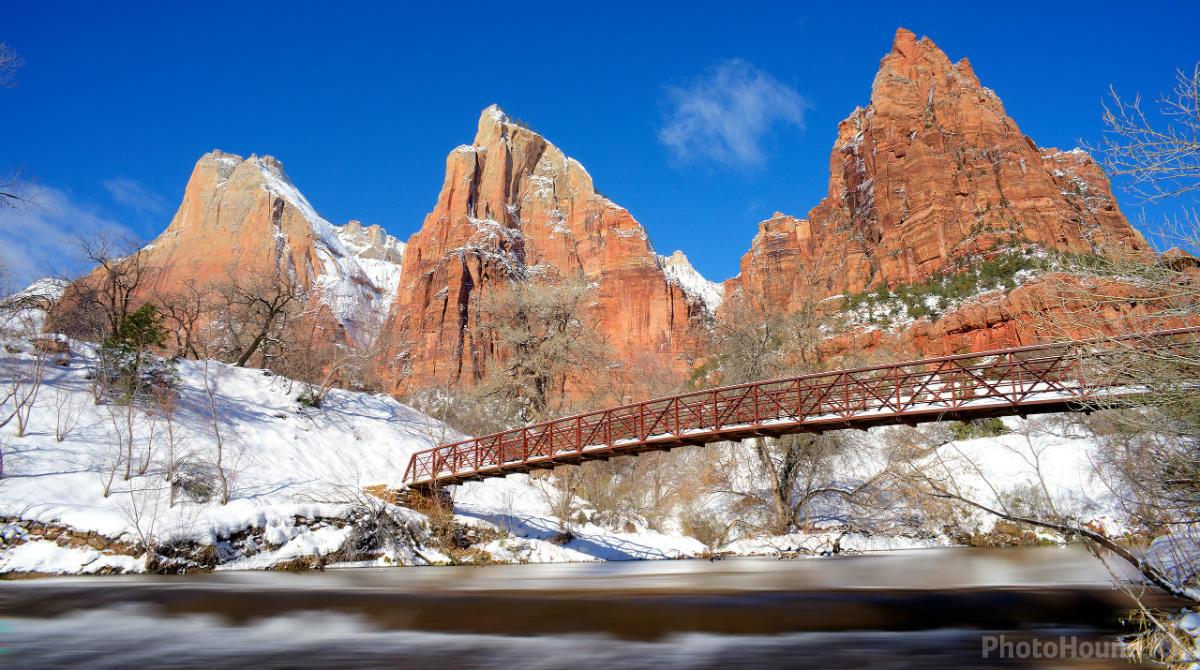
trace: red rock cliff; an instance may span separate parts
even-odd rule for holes
[[[1121,214],[1104,174],[1084,152],[1039,148],[1006,113],[997,94],[982,85],[966,59],[954,63],[931,41],[900,29],[875,78],[869,106],[854,111],[840,126],[831,157],[828,196],[803,219],[779,214],[762,223],[749,252],[742,258],[740,275],[726,282],[727,294],[740,294],[758,306],[787,311],[805,300],[858,291],[883,283],[897,285],[922,279],[955,259],[1004,246],[1035,246],[1064,251],[1086,251],[1108,246],[1142,249],[1147,245]]]
[[[540,135],[513,122],[495,105],[482,111],[474,143],[453,149],[447,160],[446,177],[436,205],[407,245],[399,289],[386,330],[398,341],[397,352],[407,355],[407,372],[398,381],[401,391],[471,383],[483,377],[494,354],[476,335],[482,297],[497,286],[545,273],[567,276],[580,274],[598,286],[590,316],[617,361],[628,362],[651,359],[665,370],[686,371],[693,348],[688,322],[707,308],[698,294],[686,290],[686,282],[669,279],[644,230],[628,211],[595,191],[589,172]]]
[[[321,217],[284,173],[282,163],[270,156],[243,157],[214,150],[199,159],[189,180],[181,203],[168,228],[145,248],[145,263],[155,270],[155,288],[171,292],[190,281],[200,288],[257,273],[283,272],[295,277],[334,329],[352,336],[380,313],[386,313],[395,291],[403,245],[376,226],[364,228],[358,222],[336,227]]]

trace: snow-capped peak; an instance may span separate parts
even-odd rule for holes
[[[370,322],[382,319],[389,311],[400,281],[400,263],[405,245],[378,226],[363,227],[359,221],[352,221],[344,226],[335,226],[321,216],[285,174],[281,162],[270,156],[252,156],[261,173],[265,190],[284,199],[308,221],[312,229],[314,246],[321,262],[321,270],[315,284],[321,298],[353,336]]]
[[[41,302],[51,303],[60,299],[71,282],[66,280],[50,277],[45,277],[35,281],[25,288],[4,298],[0,303],[7,304],[18,304],[36,301]]]
[[[483,114],[489,117],[493,121],[497,123],[511,123],[510,117],[500,108],[498,104],[493,103],[483,110]]]
[[[724,288],[722,284],[710,281],[703,277],[690,263],[685,254],[677,249],[671,256],[658,256],[659,266],[663,271],[667,281],[679,286],[689,298],[700,302],[709,313],[715,313],[724,299]]]

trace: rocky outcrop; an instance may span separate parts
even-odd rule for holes
[[[984,294],[936,320],[919,320],[900,330],[856,329],[834,335],[818,347],[823,358],[837,362],[848,356],[850,360],[891,361],[977,352],[1034,344],[1056,338],[1082,339],[1149,330],[1195,326],[1197,321],[1184,314],[1172,314],[1161,309],[1153,290],[1111,279],[1086,278],[1060,272],[1049,272],[1007,292],[995,291]],[[1104,301],[1094,300],[1096,295],[1106,296]]]
[[[288,273],[307,289],[314,303],[350,337],[378,315],[387,313],[397,285],[404,246],[377,226],[365,227],[355,220],[339,228],[322,219],[285,174],[282,163],[270,156],[244,158],[215,150],[198,159],[182,201],[168,228],[146,248],[145,262],[155,270],[155,289],[173,291],[190,282],[202,287],[259,274]]]
[[[480,333],[481,299],[500,285],[545,275],[580,276],[596,286],[595,301],[588,306],[588,317],[607,344],[615,360],[627,363],[649,357],[668,370],[685,371],[693,351],[690,323],[707,309],[704,298],[690,291],[687,283],[669,279],[642,226],[623,208],[597,192],[587,171],[539,134],[510,120],[496,105],[482,111],[474,143],[456,148],[447,158],[446,177],[436,205],[407,244],[399,289],[387,327],[407,365],[399,386],[405,390],[473,383],[484,375],[497,354]]]
[[[803,218],[778,213],[762,222],[736,277],[717,285],[702,278],[682,253],[658,256],[641,225],[627,210],[597,192],[587,171],[546,139],[492,106],[481,113],[474,142],[452,150],[436,205],[406,246],[376,226],[334,226],[319,216],[273,158],[211,152],[198,161],[179,209],[167,230],[147,248],[147,262],[162,270],[157,288],[179,288],[189,281],[202,285],[257,273],[288,272],[309,289],[319,314],[349,339],[386,316],[382,331],[390,345],[377,367],[397,392],[476,383],[502,356],[481,325],[487,295],[511,283],[547,277],[581,277],[596,288],[585,317],[606,343],[614,363],[602,378],[627,378],[621,384],[636,396],[639,377],[680,377],[701,354],[695,326],[720,309],[793,312],[816,300],[836,310],[836,296],[923,281],[1007,250],[1081,252],[1110,249],[1139,251],[1150,248],[1122,215],[1104,173],[1085,152],[1041,148],[1021,132],[994,92],[982,85],[966,58],[954,64],[930,41],[900,29],[873,82],[869,106],[857,109],[840,124],[831,156],[828,195]],[[996,347],[1029,342],[1034,287],[965,303],[939,320],[913,323],[898,346],[923,354]],[[886,335],[875,330],[840,339],[829,346],[881,344]]]
[[[731,307],[741,308],[743,299],[756,311],[772,311],[785,314],[794,312],[806,301],[822,298],[831,292],[838,275],[833,268],[840,267],[845,259],[824,256],[825,248],[819,248],[812,232],[813,227],[811,221],[776,212],[770,219],[760,222],[750,250],[741,258],[739,274],[724,283],[725,295],[733,297],[735,302]]]
[[[799,302],[859,291],[882,284],[895,285],[918,281],[961,260],[986,255],[1000,248],[1034,246],[1049,250],[1080,252],[1105,248],[1144,249],[1148,245],[1123,217],[1100,168],[1083,152],[1039,148],[1006,113],[997,94],[982,85],[966,58],[954,64],[930,41],[901,28],[875,79],[869,105],[852,113],[840,126],[831,157],[828,196],[803,219],[779,214],[764,222],[742,262],[740,275],[726,282],[727,293],[738,293],[757,307],[789,311]]]
[[[687,294],[688,299],[698,303],[710,314],[714,314],[724,300],[724,284],[707,280],[694,268],[685,254],[679,249],[669,256],[658,256],[659,265],[668,281],[680,287]]]

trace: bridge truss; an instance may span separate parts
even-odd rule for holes
[[[1200,328],[1183,328],[1114,338],[1045,344],[840,370],[697,391],[588,412],[436,447],[413,455],[403,478],[410,488],[426,489],[616,456],[758,437],[890,425],[1083,410],[1146,390],[1117,363],[1131,352],[1170,357],[1197,345]]]

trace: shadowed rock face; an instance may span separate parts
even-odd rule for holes
[[[875,79],[870,104],[841,122],[831,158],[828,196],[803,219],[779,214],[762,223],[749,252],[742,258],[740,275],[726,282],[727,294],[740,293],[756,306],[786,311],[807,300],[860,291],[881,284],[897,285],[917,281],[961,258],[983,255],[1002,247],[1035,246],[1074,253],[1108,247],[1146,249],[1146,243],[1121,214],[1102,171],[1084,152],[1042,149],[1020,131],[994,92],[981,85],[966,58],[953,64],[935,44],[901,28]]]
[[[401,382],[403,390],[473,383],[485,373],[497,353],[478,333],[482,297],[508,282],[543,276],[581,276],[598,287],[587,315],[618,361],[625,363],[648,359],[661,368],[679,373],[687,369],[694,347],[688,323],[706,309],[698,295],[690,295],[681,282],[669,280],[641,225],[623,208],[596,192],[588,171],[540,135],[513,122],[496,106],[483,110],[474,143],[453,149],[447,160],[446,177],[435,207],[408,242],[399,288],[386,330],[407,353],[410,372]]]

